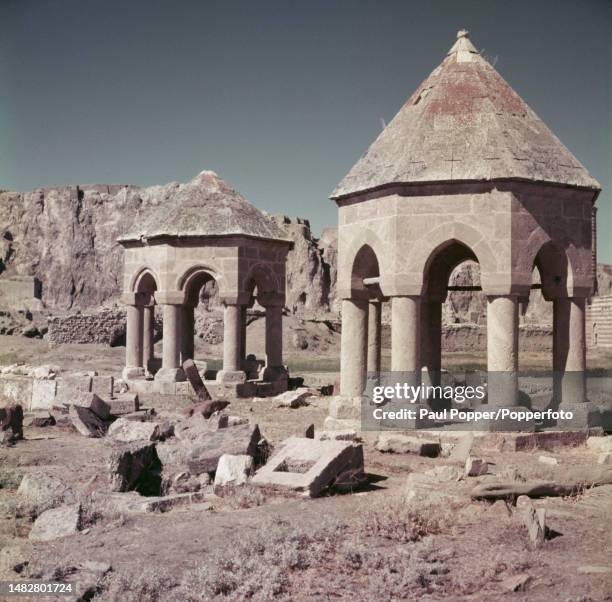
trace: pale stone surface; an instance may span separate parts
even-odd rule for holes
[[[80,504],[73,504],[50,509],[43,512],[36,520],[28,536],[31,541],[48,541],[72,535],[78,532],[81,512]]]
[[[378,451],[394,453],[410,453],[423,456],[434,457],[440,456],[441,447],[440,443],[436,441],[424,439],[414,436],[403,435],[398,433],[388,432],[382,432],[378,437],[375,447]]]
[[[353,441],[357,439],[357,432],[353,429],[342,429],[340,430],[325,430],[316,432],[314,438],[321,441],[331,440],[346,441]]]
[[[540,455],[537,460],[541,463],[549,465],[553,465],[553,466],[558,464],[558,462],[557,458],[550,456]]]
[[[274,400],[278,407],[297,408],[308,405],[308,399],[311,395],[310,390],[302,391],[297,390],[295,391],[288,391],[276,396]]]
[[[105,400],[105,401],[109,408],[109,412],[111,416],[119,416],[139,411],[139,397],[137,393],[119,393],[115,398]]]
[[[51,409],[55,402],[56,390],[57,384],[55,380],[47,380],[37,379],[32,384],[32,397],[30,406],[30,410]]]
[[[361,445],[356,445],[349,442],[333,441],[317,441],[305,438],[291,437],[283,442],[281,446],[268,461],[266,465],[258,469],[251,482],[255,485],[277,489],[298,492],[305,496],[316,497],[342,473],[348,470],[363,471],[363,449]]]
[[[612,452],[612,436],[606,436],[602,437],[589,437],[586,442],[586,446],[591,450],[597,452]]]
[[[138,441],[154,441],[160,438],[161,433],[160,424],[157,422],[151,422],[147,421],[143,422],[131,421],[124,418],[120,418],[111,424],[107,432],[106,437],[120,442],[127,443]]]
[[[70,504],[76,501],[76,497],[74,491],[60,479],[54,476],[40,472],[34,472],[32,473],[27,473],[23,478],[17,490],[17,494],[20,499],[18,503],[19,512],[21,515],[36,516],[47,510],[63,504]]]
[[[602,464],[607,465],[612,464],[612,452],[605,452],[598,455],[598,464]]]
[[[219,459],[215,475],[214,486],[241,485],[246,483],[253,470],[253,458],[248,455],[234,455],[224,454]]]

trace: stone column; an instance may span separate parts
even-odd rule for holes
[[[162,363],[162,367],[155,376],[155,380],[164,381],[185,381],[185,376],[180,364],[181,341],[182,337],[181,328],[181,319],[183,308],[182,304],[175,304],[168,303],[162,304],[163,316],[163,338],[162,342],[163,348]]]
[[[242,367],[242,364],[246,358],[247,353],[247,309],[246,305],[241,306],[240,327],[241,331],[240,342],[240,364]]]
[[[144,376],[143,355],[143,307],[136,304],[127,304],[127,311],[126,340],[126,364],[122,374],[125,380],[142,377]]]
[[[235,304],[226,304],[224,308],[224,328],[223,351],[223,368],[217,375],[217,380],[221,382],[230,383],[242,383],[246,381],[246,374],[241,368],[241,363],[240,359],[242,335],[240,326],[242,313],[242,309],[241,305]]]
[[[440,385],[441,379],[442,308],[442,302],[434,300],[429,300],[426,302],[422,303],[421,314],[421,349],[422,363],[427,369],[427,382],[423,384],[435,386]]]
[[[412,386],[419,386],[421,378],[420,328],[421,299],[417,296],[399,296],[392,298],[392,330],[391,334],[392,352],[392,371],[408,373],[398,378]]]
[[[183,306],[181,325],[182,334],[181,343],[181,363],[188,359],[194,359],[194,328],[195,324],[194,313],[194,307],[190,305]]]
[[[154,359],[154,305],[146,305],[143,309],[143,363],[144,367],[148,372],[151,368],[151,364]]]
[[[510,407],[517,405],[518,397],[518,306],[517,297],[512,295],[487,296],[487,359],[488,381],[488,404],[493,406]]]
[[[367,370],[368,374],[379,374],[381,369],[381,329],[382,303],[376,299],[369,302],[368,323]]]
[[[341,361],[340,394],[346,397],[358,397],[362,395],[365,387],[366,375],[368,324],[368,300],[343,299],[342,306]]]
[[[282,350],[283,341],[282,324],[282,306],[278,305],[270,306],[270,305],[265,308],[265,338],[266,360],[266,374],[281,370],[284,374]]]
[[[585,377],[586,365],[585,308],[585,298],[558,298],[553,300],[553,358],[554,392],[555,399],[563,404],[582,403],[586,401],[586,381]]]

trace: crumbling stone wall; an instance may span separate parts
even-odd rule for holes
[[[608,296],[594,297],[591,302],[586,308],[586,324],[587,344],[591,347],[595,347],[612,348],[612,295],[606,295]]]
[[[99,343],[113,345],[121,343],[125,335],[126,319],[125,309],[110,309],[94,313],[49,317],[47,338],[51,346],[68,343]]]

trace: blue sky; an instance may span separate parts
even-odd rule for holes
[[[15,190],[74,183],[129,183],[145,185],[188,180],[203,169],[213,169],[261,209],[309,218],[315,231],[336,223],[336,208],[327,196],[417,86],[440,63],[460,28],[469,28],[474,43],[605,188],[599,199],[599,259],[612,263],[612,214],[609,171],[612,164],[610,99],[612,3],[605,0],[422,1],[368,0],[251,1],[131,0],[0,0],[0,188]]]

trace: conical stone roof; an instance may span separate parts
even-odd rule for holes
[[[474,48],[466,31],[459,31],[456,41],[444,60],[419,87],[333,192],[331,199],[336,199],[396,184],[499,180],[516,179],[535,182],[544,182],[600,190],[600,185],[499,74]]]
[[[286,236],[272,219],[251,204],[242,196],[212,171],[203,171],[190,182],[183,184],[174,183],[165,186],[143,189],[141,193],[153,197],[157,204],[140,215],[126,234],[119,238],[121,242],[125,241],[166,237],[186,237],[232,235],[242,235],[265,239],[286,240]]]

